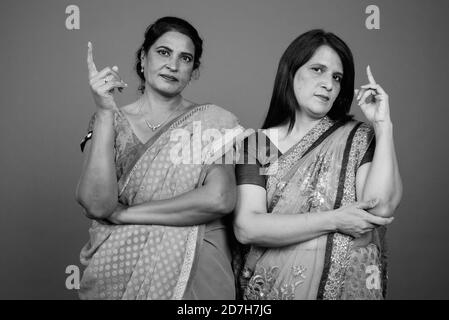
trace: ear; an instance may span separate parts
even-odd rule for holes
[[[140,55],[141,66],[142,65],[146,64],[145,63],[146,56],[143,49],[142,48]]]
[[[191,79],[196,80],[198,80],[200,76],[200,72],[198,67],[197,69],[193,70],[191,75]]]

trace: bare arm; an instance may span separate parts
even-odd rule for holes
[[[369,211],[376,216],[389,217],[393,216],[395,210],[399,204],[402,196],[402,184],[395,152],[392,134],[392,127],[389,125],[376,130],[376,147],[372,162],[364,165],[359,168],[357,174],[357,182],[358,198],[362,200],[375,199],[379,199],[379,204],[374,208]]]
[[[96,119],[94,124],[92,142],[86,145],[84,162],[81,176],[76,191],[76,199],[84,208],[87,216],[91,218],[104,219],[112,213],[117,204],[118,187],[115,172],[115,164],[113,151],[114,141],[114,133],[113,128],[114,116],[114,112],[119,112],[113,97],[113,93],[116,87],[119,91],[127,86],[121,79],[118,73],[118,68],[115,66],[111,68],[108,67],[98,72],[93,60],[92,45],[89,41],[87,56],[87,63],[89,74],[89,82],[93,97],[97,107]]]
[[[235,207],[236,195],[235,177],[233,165],[214,165],[208,172],[203,185],[195,189],[170,199],[153,201],[147,202],[121,210],[116,211],[109,219],[112,223],[119,224],[149,224],[175,226],[186,226],[204,224],[222,217],[232,211]]]
[[[112,112],[105,111],[103,112],[97,112],[96,120],[94,125],[93,132],[92,141],[86,144],[85,153],[85,158],[80,179],[76,191],[76,199],[86,211],[87,216],[94,218],[105,218],[111,214],[117,205],[118,191],[113,150],[114,141],[113,120],[114,116]]]
[[[340,209],[323,212],[319,212],[300,214],[275,214],[267,213],[266,202],[266,190],[260,186],[248,184],[238,186],[238,199],[235,212],[234,231],[237,238],[242,244],[252,244],[267,247],[279,247],[304,242],[328,233],[338,231],[358,237],[374,228],[374,224],[386,224],[391,222],[391,220],[373,216],[363,210],[373,207],[375,204],[369,202],[351,205]]]
[[[399,204],[402,196],[402,184],[394,145],[393,134],[393,126],[390,119],[389,104],[389,100],[388,96],[380,86],[376,84],[368,66],[367,73],[370,84],[363,86],[358,95],[359,104],[368,120],[373,124],[376,138],[376,146],[372,162],[364,165],[359,168],[357,174],[357,188],[358,198],[362,200],[379,199],[379,205],[369,211],[373,214],[384,217],[391,217]],[[367,101],[371,95],[371,99]]]

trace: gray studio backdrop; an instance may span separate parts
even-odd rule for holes
[[[94,106],[88,87],[85,57],[88,40],[93,41],[95,62],[99,68],[116,65],[130,86],[118,99],[120,104],[130,103],[137,95],[137,79],[133,71],[134,54],[143,39],[143,32],[149,23],[164,15],[175,15],[187,19],[198,28],[205,41],[204,56],[200,78],[187,89],[185,97],[198,102],[212,102],[235,112],[244,126],[257,128],[263,120],[268,105],[278,61],[288,44],[298,35],[312,28],[321,27],[339,34],[347,41],[356,58],[356,85],[366,84],[365,65],[370,64],[376,79],[390,95],[396,143],[404,185],[404,196],[395,221],[389,230],[390,268],[389,299],[449,298],[447,268],[449,260],[446,233],[449,227],[447,146],[449,106],[447,102],[448,86],[448,1],[407,1],[255,0],[150,0],[114,1],[48,0],[42,1],[4,0],[0,2],[1,64],[1,158],[2,177],[0,181],[1,213],[0,231],[1,259],[0,298],[76,299],[76,292],[65,287],[66,267],[70,265],[80,266],[78,253],[87,240],[89,223],[74,200],[74,193],[82,162],[79,143],[84,134]],[[368,30],[365,25],[367,6],[373,4],[380,8],[380,30]],[[80,8],[80,29],[70,30],[66,28],[66,7],[75,4]],[[364,118],[355,106],[354,112],[360,120]]]

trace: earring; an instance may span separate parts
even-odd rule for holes
[[[142,65],[141,69],[141,73],[144,73],[144,69]]]

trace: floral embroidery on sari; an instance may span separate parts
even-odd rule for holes
[[[293,277],[290,283],[282,283],[276,286],[275,285],[278,277],[279,269],[278,265],[267,268],[262,267],[258,269],[250,279],[244,295],[245,300],[293,300],[295,297],[295,291],[297,287],[303,283],[306,278],[305,274],[306,268],[300,265],[296,265],[292,267],[291,273]]]

